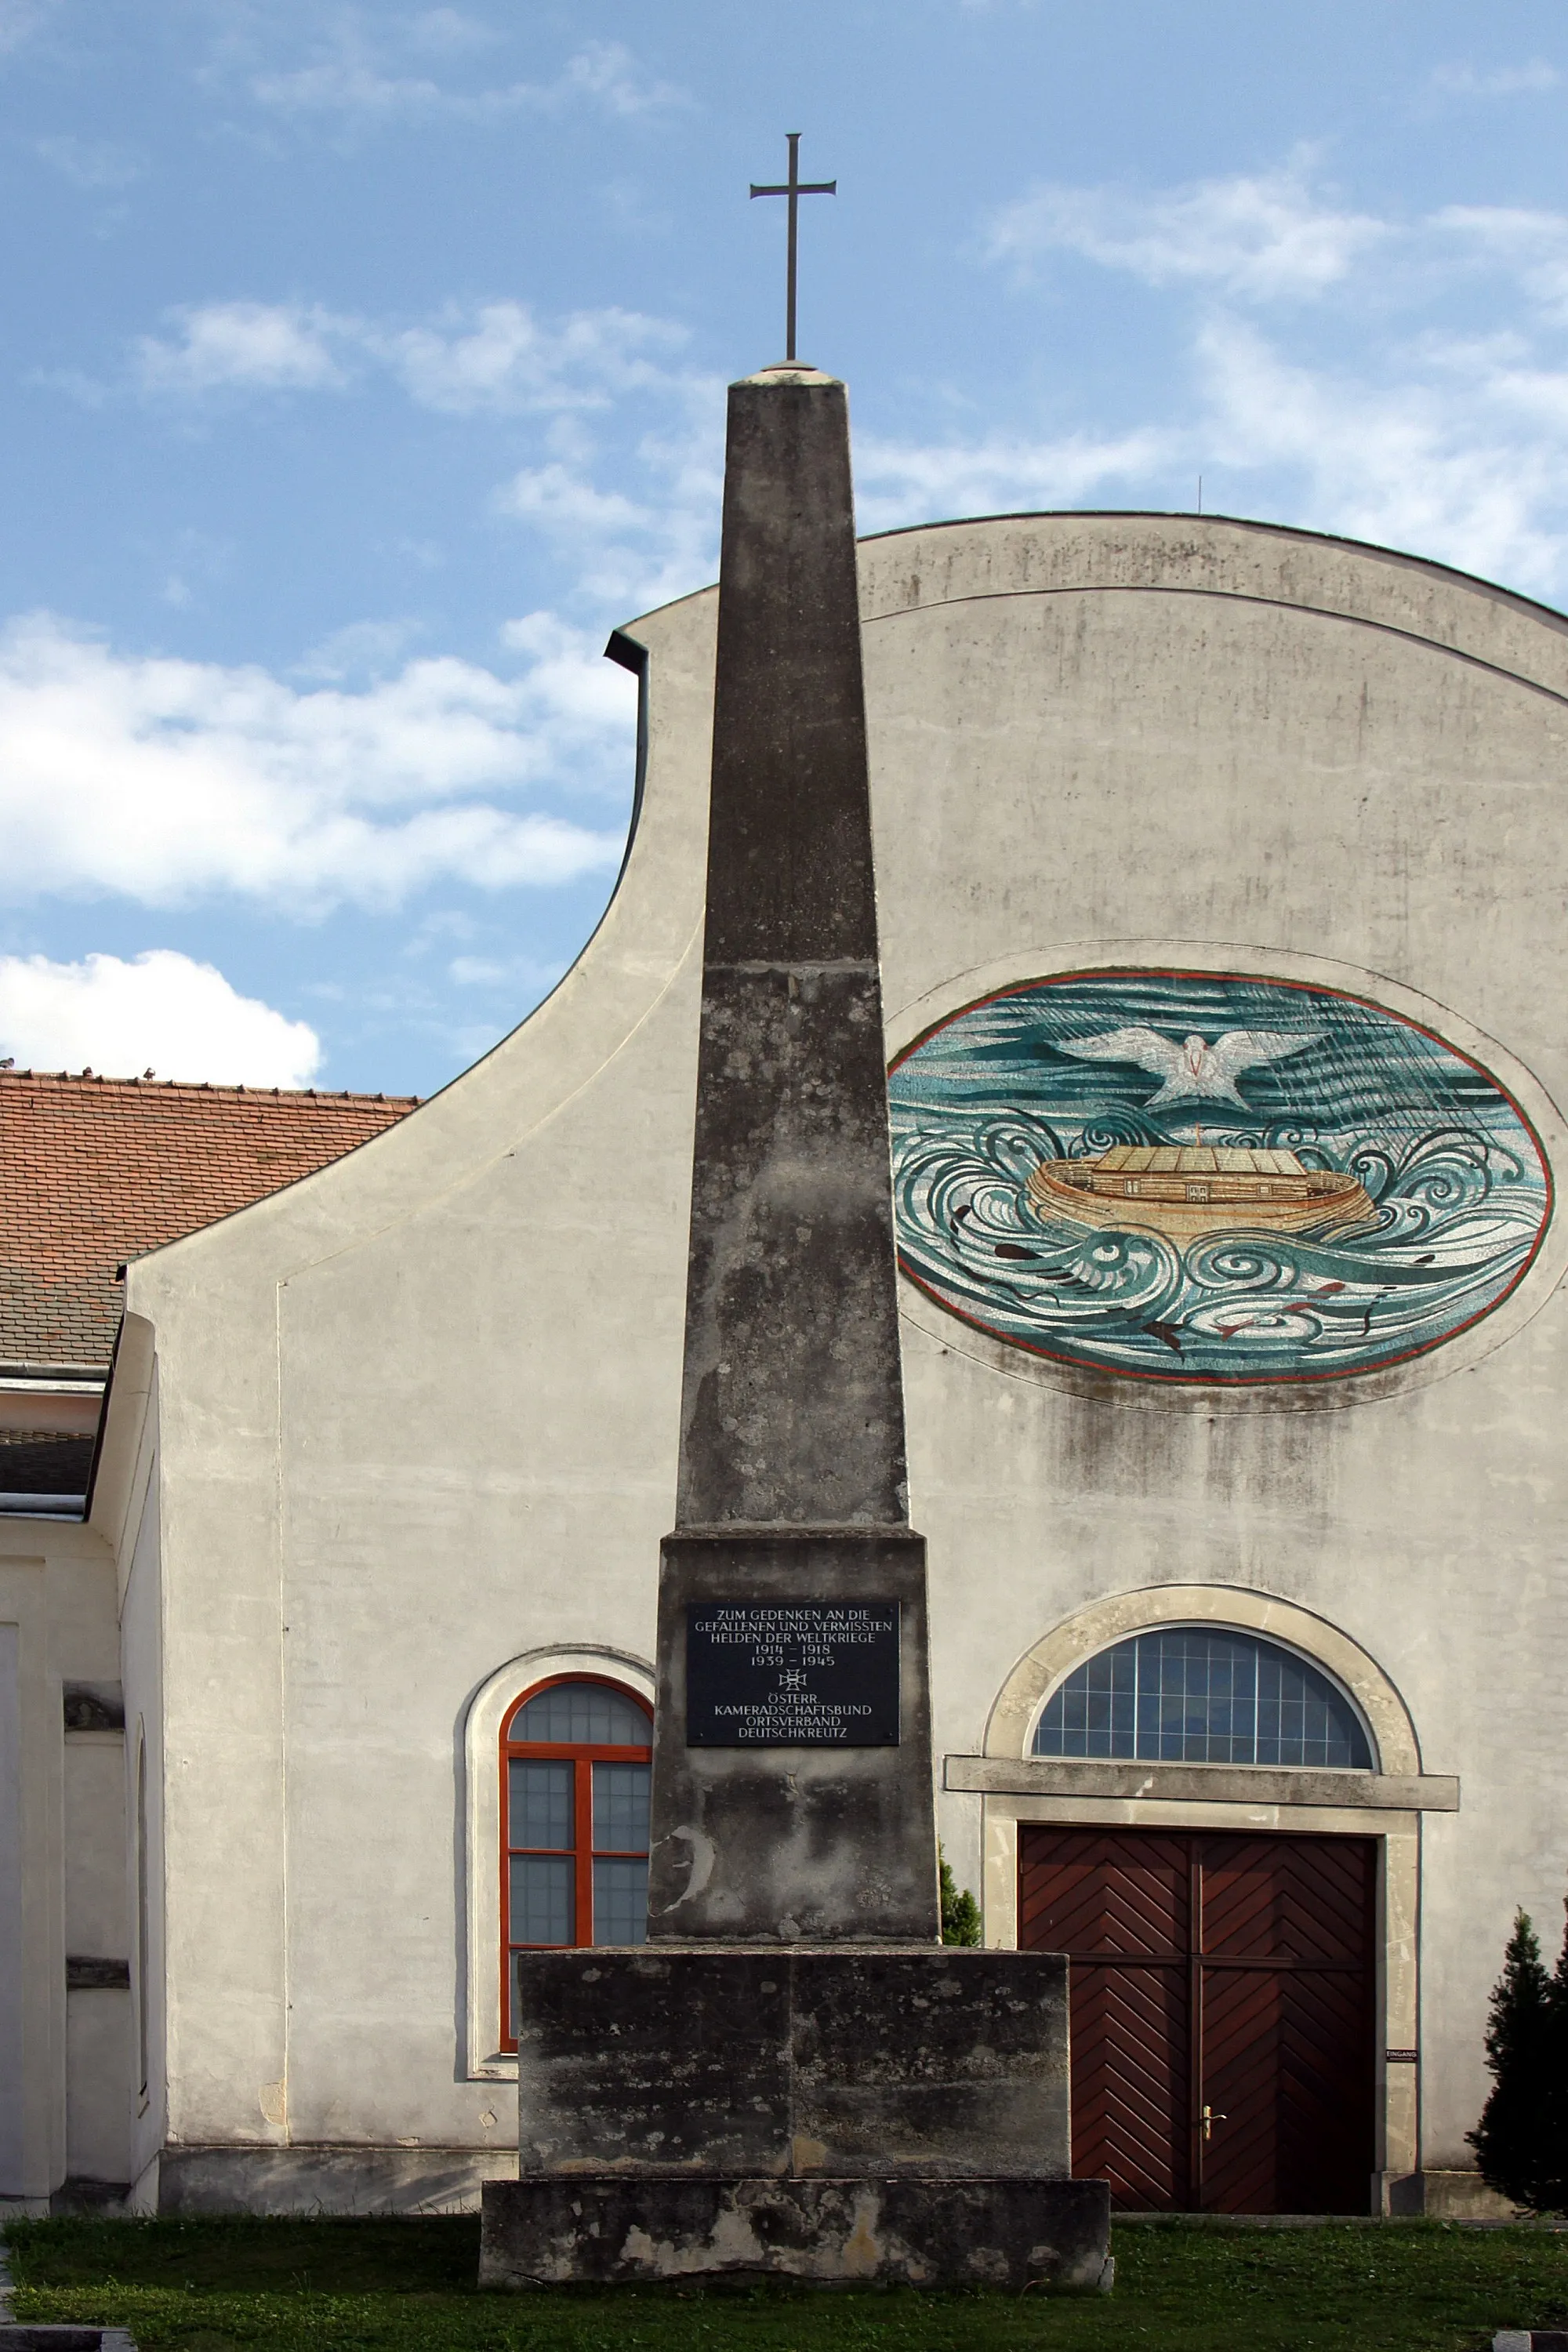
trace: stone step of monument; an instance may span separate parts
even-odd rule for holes
[[[517,2289],[577,2283],[628,2284],[695,2278],[786,2278],[826,2286],[889,2284],[932,2288],[987,2286],[1021,2294],[1026,2288],[1109,2292],[1115,2271],[1108,2252],[1109,2191],[1102,2181],[1026,2179],[673,2177],[632,2173],[543,2175],[484,2184],[479,2284],[489,2288]]]
[[[1561,2329],[1541,2330],[1504,2330],[1497,2332],[1492,2338],[1492,2352],[1568,2352],[1568,2330]]]
[[[0,2325],[0,2352],[137,2352],[132,2336],[121,2329],[65,2323],[58,2324],[4,2323]]]

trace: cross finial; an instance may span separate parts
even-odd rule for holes
[[[802,194],[837,194],[837,181],[805,184],[798,179],[798,151],[801,133],[788,132],[789,174],[786,184],[765,185],[751,184],[751,197],[782,195],[788,198],[786,289],[786,361],[794,362],[796,356],[797,209]]]

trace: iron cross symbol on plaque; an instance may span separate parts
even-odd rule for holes
[[[796,357],[796,311],[798,197],[806,194],[837,194],[837,181],[805,184],[798,179],[798,151],[801,133],[786,133],[789,154],[789,175],[786,184],[762,186],[752,183],[750,190],[751,197],[781,195],[788,198],[787,228],[786,316],[786,362],[794,362]]]

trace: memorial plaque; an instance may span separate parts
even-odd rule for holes
[[[900,1743],[900,1603],[803,1603],[784,1605],[715,1602],[687,1607],[687,1744],[691,1747],[870,1747]]]

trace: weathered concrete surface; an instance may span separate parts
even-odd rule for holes
[[[799,963],[705,969],[696,1132],[679,1524],[902,1523],[907,1519],[907,1477],[898,1339],[882,1021],[875,962]]]
[[[907,1483],[859,617],[846,387],[813,370],[773,370],[730,387],[719,613],[678,1527],[724,1522],[906,1523]]]
[[[935,1942],[938,1904],[932,1795],[924,1541],[907,1529],[795,1531],[681,1533],[666,1539],[659,1586],[658,1689],[654,1738],[654,1815],[649,1884],[649,1939],[786,1942],[837,1939]],[[900,1743],[896,1747],[728,1749],[686,1746],[685,1609],[708,1601],[897,1601],[900,1605]]]
[[[828,2284],[984,2285],[1020,2291],[1032,2284],[1089,2291],[1108,2283],[1109,2201],[1104,2183],[1033,2179],[675,2179],[638,2176],[540,2177],[485,2186],[479,2284],[493,2288],[589,2281],[625,2283],[773,2274]]]
[[[935,1939],[939,1931],[923,1545],[908,1533],[907,1477],[858,583],[845,386],[813,371],[790,368],[730,387],[677,1527],[661,1557],[649,1904],[652,1937]],[[894,1601],[902,1602],[900,1740],[897,1748],[687,1748],[685,1736],[685,1611],[691,1601]]]
[[[155,2179],[146,2184],[141,2210],[192,2217],[239,2212],[259,2216],[310,2218],[324,2212],[357,2215],[439,2214],[477,2211],[484,2181],[515,2177],[515,2159],[510,2148],[297,2146],[274,2148],[248,2147],[165,2148],[157,2162]]]
[[[129,2332],[119,2328],[68,2324],[0,2324],[0,2352],[137,2352],[136,2343]]]
[[[1058,1956],[954,1950],[670,1950],[644,1948],[535,1951],[518,1956],[520,2173],[629,2169],[788,2176],[924,2174],[1061,2178],[1069,2171],[1067,1965]]]
[[[117,2328],[68,2324],[0,2324],[0,2352],[138,2352],[130,2332]]]
[[[1433,2169],[1394,2178],[1386,2185],[1384,2204],[1389,2217],[1498,2221],[1516,2218],[1523,2210],[1486,2184],[1475,2170]]]
[[[1459,1810],[1459,1782],[1453,1775],[1404,1775],[1331,1769],[1178,1765],[988,1756],[948,1756],[943,1760],[943,1788],[949,1791],[984,1794],[1149,1800],[1164,1802],[1244,1802],[1452,1812]]]

